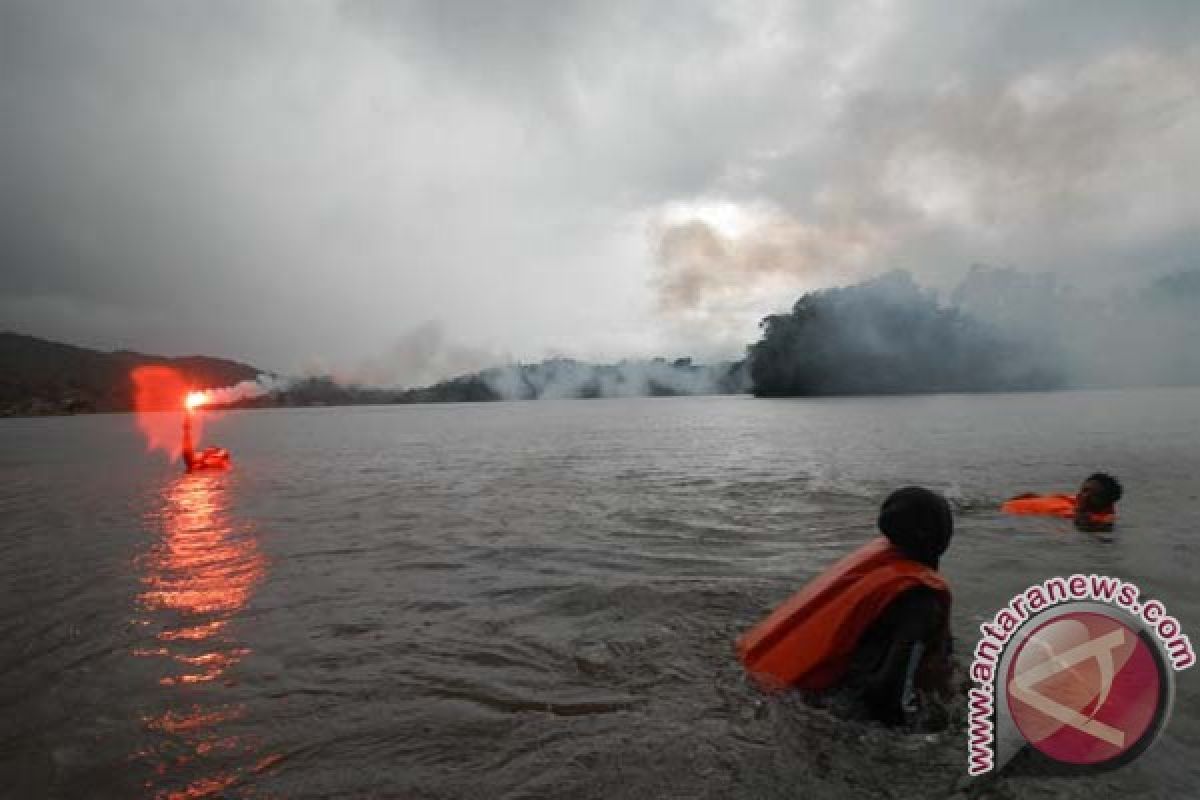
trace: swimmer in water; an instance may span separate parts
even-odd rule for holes
[[[913,719],[919,711],[919,690],[944,689],[950,673],[949,591],[921,585],[902,592],[866,631],[855,652],[847,678],[847,684],[858,688],[872,716],[886,723],[897,724]],[[917,486],[894,491],[884,503],[878,519],[878,528],[904,555],[935,573],[953,534],[953,518],[948,502],[939,494]]]
[[[1006,513],[1018,515],[1044,515],[1072,519],[1078,529],[1090,532],[1111,531],[1116,517],[1116,505],[1123,496],[1123,487],[1117,479],[1108,473],[1098,472],[1086,477],[1076,495],[1061,494],[1041,495],[1030,493],[1020,494],[1002,504],[1001,509]]]
[[[953,519],[949,505],[941,495],[917,486],[894,491],[883,504],[877,522],[883,537],[874,539],[818,576],[738,641],[737,648],[741,661],[763,687],[791,687],[813,690],[848,688],[858,693],[871,716],[890,725],[913,721],[920,710],[922,689],[943,689],[950,672],[949,631],[950,588],[936,570],[953,534]]]
[[[186,471],[190,473],[200,470],[209,469],[227,469],[229,465],[229,453],[222,448],[209,446],[197,454],[194,448],[192,433],[191,411],[187,411],[184,416],[181,451]]]

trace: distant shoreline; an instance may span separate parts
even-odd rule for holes
[[[967,397],[1010,395],[1039,395],[1096,392],[1119,392],[1170,389],[1200,389],[1200,384],[1181,383],[1179,384],[1070,387],[1047,389],[984,390],[974,391],[884,392],[858,394],[756,395],[751,392],[661,395],[646,395],[479,400],[430,400],[386,402],[285,404],[243,404],[211,407],[206,410],[216,413],[255,411],[361,408],[386,408],[420,406],[476,406],[517,403],[595,401],[637,399],[660,399],[738,397],[756,400],[859,400],[879,398],[925,398],[962,396]],[[45,412],[39,413],[0,413],[0,420],[79,417],[138,413],[135,409],[104,409],[98,410]],[[158,410],[149,413],[182,413],[182,411]]]

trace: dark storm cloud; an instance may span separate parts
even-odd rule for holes
[[[252,65],[252,46],[261,24],[250,5],[234,3],[191,6],[148,3],[123,6],[88,3],[8,3],[0,13],[0,113],[4,120],[0,170],[5,177],[0,220],[4,268],[0,286],[5,312],[37,329],[40,315],[54,334],[60,328],[79,339],[152,347],[165,340],[171,348],[187,350],[189,336],[198,335],[203,343],[238,348],[211,327],[239,327],[239,313],[249,319],[258,301],[220,291],[219,286],[250,266],[253,238],[229,168],[235,169],[210,136],[228,124],[222,83],[236,83]]]
[[[681,353],[735,355],[762,315],[807,289],[901,266],[934,283],[950,284],[975,260],[1059,271],[1067,280],[1113,282],[1195,263],[1200,105],[1197,99],[1199,7],[1192,3],[1000,3],[948,9],[943,3],[349,2],[336,3],[6,3],[0,7],[0,325],[95,344],[242,356],[283,371],[311,363],[406,384],[498,353],[531,360],[551,352],[593,358]]]

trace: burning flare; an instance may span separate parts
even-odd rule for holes
[[[189,391],[186,396],[184,403],[188,412],[192,411],[199,407],[204,405],[208,402],[208,398],[206,392],[196,391]]]
[[[200,438],[203,415],[195,413],[200,408],[214,404],[225,404],[265,392],[266,388],[257,382],[246,382],[228,388],[197,390],[192,388],[185,376],[175,369],[164,366],[143,366],[133,370],[131,377],[133,381],[137,424],[146,439],[149,450],[162,449],[173,460],[182,457],[189,472],[202,469],[227,469],[230,464],[229,452],[221,448],[207,447],[198,451],[195,444]],[[183,415],[182,438],[179,434],[179,412]]]

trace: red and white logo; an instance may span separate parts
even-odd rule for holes
[[[1168,673],[1156,647],[1117,616],[1087,609],[1060,614],[1036,627],[1019,645],[1002,677],[1011,717],[1024,739],[1051,759],[1070,764],[1099,766],[1132,757],[1150,743],[1165,719]]]

